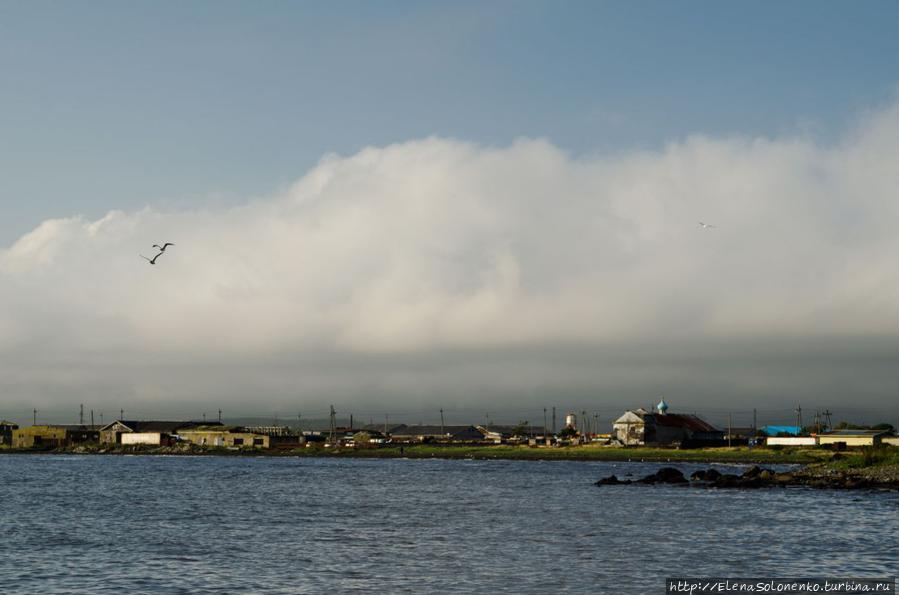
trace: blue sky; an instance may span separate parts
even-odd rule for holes
[[[93,2],[2,2],[0,10],[0,244],[7,245],[45,219],[81,213],[94,219],[111,209],[133,210],[148,204],[181,207],[267,195],[299,178],[326,153],[352,154],[360,149],[436,135],[503,147],[519,137],[544,138],[575,155],[655,148],[690,134],[767,136],[804,135],[826,142],[839,136],[861,112],[891,101],[899,78],[899,37],[895,33],[899,7],[895,2],[752,2],[442,2]]]

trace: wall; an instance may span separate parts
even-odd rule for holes
[[[815,437],[795,437],[790,436],[786,437],[768,437],[766,440],[766,446],[815,446],[817,442]]]
[[[135,445],[139,444],[154,445],[161,445],[163,442],[163,435],[160,433],[123,433],[121,436],[121,445]]]

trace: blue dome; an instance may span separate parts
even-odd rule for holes
[[[668,409],[668,404],[664,401],[663,397],[656,407],[659,412],[661,413],[665,413]]]

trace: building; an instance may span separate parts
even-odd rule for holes
[[[662,399],[656,407],[656,413],[651,413],[642,408],[626,412],[613,422],[613,434],[618,441],[627,446],[639,445],[690,446],[724,445],[724,433],[696,415],[668,413],[668,404]]]
[[[66,429],[60,426],[38,425],[12,430],[12,446],[16,448],[55,448],[67,445],[66,434]]]
[[[238,426],[207,425],[181,429],[176,436],[183,441],[198,445],[232,448],[253,448],[258,449],[281,448],[295,448],[305,444],[305,437],[296,433],[286,431],[283,427],[271,427],[249,428]]]
[[[105,444],[164,444],[180,429],[201,426],[221,426],[220,422],[211,422],[207,423],[192,421],[137,421],[117,420],[100,428],[100,443]],[[123,442],[123,434],[146,434],[147,436],[136,437],[127,439]]]
[[[440,442],[473,443],[485,441],[487,431],[472,425],[413,425],[399,424],[388,428],[388,434],[393,442]],[[384,426],[376,424],[371,424],[363,427],[363,431],[382,431]]]
[[[817,439],[813,436],[791,436],[770,436],[765,439],[766,446],[813,446],[817,445]]]
[[[0,446],[10,446],[12,443],[12,435],[13,431],[19,429],[18,425],[12,422],[4,420],[0,420]]]
[[[17,448],[51,448],[88,443],[96,443],[99,439],[99,426],[73,425],[36,425],[31,427],[13,429],[11,435],[11,445]]]
[[[818,444],[822,446],[835,446],[850,447],[873,446],[881,444],[884,438],[890,437],[890,432],[886,430],[848,430],[839,430],[818,435]]]
[[[802,431],[801,427],[797,426],[781,425],[766,425],[759,429],[767,436],[797,436],[801,435]]]

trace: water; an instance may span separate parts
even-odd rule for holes
[[[746,491],[702,490],[668,486],[594,487],[593,481],[609,474],[643,476],[661,465],[642,463],[312,459],[249,457],[168,457],[0,455],[0,590],[5,592],[272,593],[372,591],[391,592],[545,592],[664,593],[664,577],[674,575],[727,576],[894,576],[899,572],[896,532],[899,527],[899,494],[820,491],[801,489]],[[685,473],[706,466],[678,465]]]

